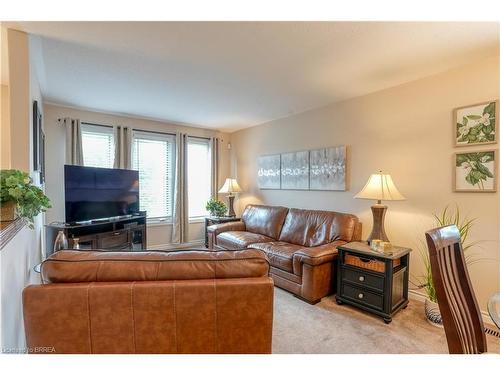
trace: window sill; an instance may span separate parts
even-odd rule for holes
[[[205,219],[205,217],[198,217],[194,218],[189,218],[188,222],[191,224],[192,223],[204,223]]]
[[[147,221],[147,225],[151,227],[172,225],[173,223],[171,219],[160,220],[156,219],[148,219]],[[205,219],[206,218],[203,217],[199,218],[192,218],[188,219],[188,223],[191,224],[204,223]]]
[[[169,217],[168,219],[147,219],[147,225],[151,227],[158,226],[172,225],[172,221]]]

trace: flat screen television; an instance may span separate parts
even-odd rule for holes
[[[64,165],[65,185],[65,219],[67,223],[71,223],[102,219],[135,214],[139,212],[139,180],[138,171],[130,170],[87,167],[68,165]]]

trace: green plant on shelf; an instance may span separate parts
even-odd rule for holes
[[[15,170],[0,170],[0,204],[11,202],[16,203],[16,211],[20,218],[24,220],[30,228],[34,228],[34,218],[39,214],[52,206],[49,199],[44,193],[42,189],[34,185],[32,180],[26,172]]]
[[[213,198],[208,201],[206,205],[206,209],[210,214],[212,216],[219,217],[224,217],[227,211],[227,206],[222,202],[216,199],[213,199]]]

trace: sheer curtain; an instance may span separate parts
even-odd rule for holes
[[[172,218],[172,234],[171,243],[182,243],[187,242],[188,234],[188,210],[187,187],[187,175],[186,171],[187,157],[187,134],[178,132],[176,135],[176,147],[174,193],[174,208]]]
[[[81,133],[81,124],[79,119],[65,118],[63,119],[59,119],[59,122],[65,127],[66,135],[66,164],[73,165],[78,165],[83,166],[82,134]]]
[[[211,137],[210,141],[211,143],[211,167],[212,171],[211,176],[211,192],[212,198],[216,199],[218,198],[219,182],[218,183],[219,177],[219,146],[220,142],[219,138],[215,137]]]
[[[132,131],[130,128],[122,126],[116,126],[114,128],[115,149],[114,162],[114,168],[127,169],[131,169],[132,164],[131,160],[132,148]]]

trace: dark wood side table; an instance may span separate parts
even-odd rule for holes
[[[216,224],[219,224],[229,222],[236,222],[241,220],[240,218],[236,217],[206,217],[205,220],[205,247],[208,248],[208,234],[207,230],[208,226]]]
[[[387,253],[372,250],[366,242],[352,242],[338,247],[337,278],[337,291],[336,300],[338,304],[346,303],[382,317],[385,323],[390,323],[394,315],[401,309],[406,308],[408,301],[409,255],[412,249],[395,246]]]

